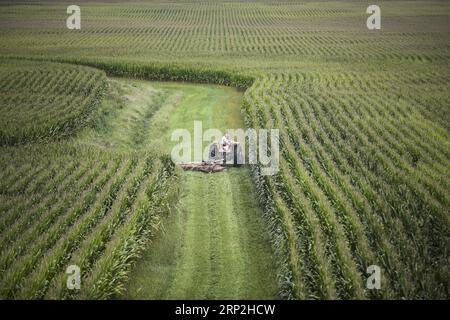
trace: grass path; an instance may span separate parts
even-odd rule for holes
[[[275,268],[268,234],[256,197],[248,169],[240,168],[214,174],[206,174],[194,172],[182,172],[180,201],[176,213],[164,218],[163,229],[135,267],[123,298],[138,299],[264,299],[277,298],[277,285]],[[216,128],[223,131],[229,128],[243,128],[240,110],[241,93],[228,87],[172,83],[162,83],[131,80],[113,79],[111,92],[100,110],[104,123],[100,125],[104,130],[86,131],[77,139],[82,143],[94,143],[101,146],[127,150],[135,149],[169,153],[175,143],[170,141],[171,132],[176,128],[185,128],[193,132],[193,121],[202,121],[203,129]]]
[[[264,299],[275,298],[277,289],[273,263],[268,243],[268,238],[264,234],[263,222],[253,192],[250,178],[247,171],[239,169],[212,175],[186,172],[178,214],[167,218],[163,234],[157,238],[131,276],[131,280],[126,297],[137,299],[239,299]]]

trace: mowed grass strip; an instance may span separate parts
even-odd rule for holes
[[[163,220],[163,232],[155,241],[131,275],[131,279],[124,297],[131,298],[164,299],[184,298],[202,299],[273,298],[278,296],[278,286],[268,230],[264,223],[264,219],[256,197],[248,170],[243,168],[213,175],[191,172],[183,173],[180,187],[181,197],[175,217],[168,217]],[[223,131],[227,129],[242,128],[243,123],[239,105],[241,94],[228,88],[212,86],[185,85],[173,83],[156,83],[155,88],[166,92],[167,101],[155,115],[151,123],[154,126],[150,132],[155,134],[153,141],[168,153],[175,142],[170,142],[171,128],[186,128],[192,133],[194,121],[202,121],[203,130],[217,128]]]
[[[270,241],[261,212],[256,201],[249,173],[246,169],[234,169],[227,172],[210,175],[195,173],[186,173],[183,183],[182,193],[177,216],[167,217],[164,221],[164,232],[155,241],[131,275],[131,279],[124,297],[142,299],[269,299],[276,298],[278,289],[276,275],[272,272],[275,267],[270,248]]]

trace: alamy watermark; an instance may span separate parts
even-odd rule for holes
[[[81,288],[81,273],[80,268],[76,265],[69,265],[66,270],[66,274],[68,274],[66,285],[68,290],[80,290]]]
[[[371,14],[367,19],[366,24],[368,29],[371,30],[377,30],[381,29],[381,10],[379,6],[375,5],[371,5],[367,8],[366,12],[367,14]]]
[[[70,14],[66,21],[66,27],[71,30],[80,30],[81,28],[81,10],[79,6],[75,5],[71,5],[67,7],[67,14]]]
[[[193,137],[188,129],[177,129],[172,132],[171,140],[178,143],[172,148],[171,157],[173,162],[179,164],[194,162],[195,163],[220,161],[225,164],[234,162],[240,165],[245,164],[259,164],[261,167],[261,175],[273,175],[277,173],[279,169],[279,129],[228,129],[225,133],[218,129],[211,129],[203,130],[203,125],[201,121],[194,121]]]
[[[367,273],[369,276],[367,279],[366,284],[366,288],[370,290],[377,289],[377,290],[381,289],[381,269],[379,266],[375,265],[370,265],[367,269]]]

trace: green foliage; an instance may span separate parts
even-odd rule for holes
[[[74,130],[85,126],[92,111],[99,102],[104,91],[106,83],[106,78],[103,72],[85,67],[78,67],[44,62],[38,64],[24,61],[8,60],[0,60],[0,112],[2,116],[0,120],[0,144],[5,145],[19,144],[61,136],[69,136]]]
[[[277,128],[281,131],[281,159],[279,175],[262,177],[257,167],[252,168],[255,182],[271,230],[278,263],[281,294],[289,298],[449,298],[450,199],[448,195],[450,158],[449,129],[450,82],[448,25],[450,10],[449,1],[391,1],[382,3],[382,31],[368,31],[365,26],[365,8],[357,1],[321,2],[205,2],[201,4],[144,1],[132,5],[83,2],[83,13],[87,17],[80,31],[68,31],[57,12],[65,13],[65,5],[55,3],[36,5],[22,4],[0,5],[0,56],[22,60],[3,59],[0,65],[0,144],[8,145],[67,135],[85,123],[84,116],[98,99],[104,74],[82,65],[99,68],[108,74],[154,80],[169,80],[224,84],[247,89],[242,107],[248,127]],[[56,266],[74,256],[82,256],[92,275],[89,297],[106,298],[119,288],[129,269],[127,251],[134,259],[140,246],[141,221],[157,224],[139,199],[151,199],[149,207],[160,202],[132,179],[149,179],[140,160],[123,153],[105,154],[100,147],[81,143],[81,149],[62,145],[51,149],[29,146],[23,148],[2,147],[0,181],[0,244],[1,292],[7,297],[42,297],[48,288],[51,297],[60,297],[61,279],[52,278]],[[382,291],[365,291],[366,267],[373,264],[382,267]],[[74,232],[72,236],[86,251],[73,253],[74,247],[52,247],[62,235],[57,226]],[[84,234],[106,217],[123,226],[114,237],[106,223],[91,236]],[[111,201],[118,201],[124,210],[137,206],[136,215],[124,220]],[[46,254],[48,267],[36,267],[38,254]],[[134,135],[122,145],[142,144],[142,137]],[[79,226],[74,219],[92,211],[90,215]],[[48,60],[78,64],[74,66],[44,62]],[[33,287],[23,287],[24,279],[32,279]],[[124,189],[115,189],[123,181]],[[112,210],[116,215],[104,215]]]
[[[2,186],[0,195],[2,199],[0,266],[2,271],[0,295],[4,298],[42,298],[48,295],[54,298],[68,297],[69,292],[58,287],[61,283],[57,279],[67,279],[62,271],[69,263],[81,264],[85,279],[106,250],[116,250],[120,243],[125,242],[127,252],[135,252],[125,260],[115,260],[115,276],[128,272],[130,262],[139,254],[157,226],[159,215],[167,211],[175,196],[173,183],[174,165],[167,156],[156,157],[142,153],[119,154],[93,147],[60,142],[55,144],[3,148],[0,164],[9,170],[2,174],[15,176],[19,183],[13,184],[7,181]],[[122,277],[120,282],[109,283],[102,295],[110,295],[124,282]],[[30,171],[29,166],[38,168]]]
[[[423,107],[414,99],[416,90],[412,89],[403,95],[411,104],[395,104],[396,95],[393,87],[389,88],[388,83],[414,83],[418,77],[408,72],[359,74],[359,73],[303,72],[298,75],[273,75],[258,80],[246,94],[244,104],[247,126],[280,128],[282,156],[279,175],[256,180],[260,189],[272,196],[265,200],[268,212],[282,221],[286,235],[283,242],[291,251],[286,262],[293,275],[289,283],[300,283],[293,287],[295,297],[341,298],[360,298],[403,297],[407,298],[446,297],[448,273],[447,263],[450,225],[448,214],[449,199],[447,195],[449,155],[445,147],[448,143],[448,133],[444,131],[434,132],[435,124],[416,112]],[[364,291],[365,268],[372,264],[378,264],[384,272],[383,285],[379,292]],[[412,161],[410,148],[414,148],[415,160],[420,159],[420,166]],[[298,239],[297,245],[293,245],[291,238]],[[450,80],[446,79],[438,86],[443,86]],[[296,254],[298,260],[291,260]]]

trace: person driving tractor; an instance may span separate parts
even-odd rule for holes
[[[227,153],[231,151],[231,146],[238,143],[238,142],[231,140],[229,135],[227,132],[222,138],[220,144],[221,142],[221,144],[223,151]]]

